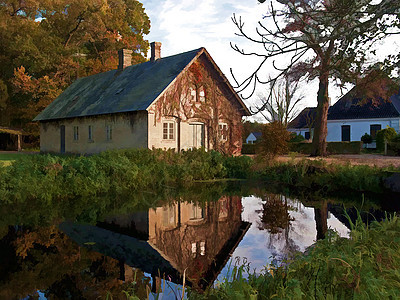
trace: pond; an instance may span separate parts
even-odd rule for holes
[[[162,294],[164,299],[181,298],[184,274],[185,285],[200,291],[229,276],[234,264],[249,264],[252,271],[261,272],[268,263],[281,260],[297,251],[304,251],[318,239],[323,238],[330,230],[334,230],[342,237],[348,237],[352,221],[360,214],[366,222],[384,217],[386,212],[398,211],[399,207],[390,207],[384,199],[367,198],[363,195],[340,199],[325,199],[314,195],[294,194],[286,189],[266,189],[263,184],[226,183],[203,184],[179,190],[170,187],[167,191],[145,192],[123,201],[118,201],[105,197],[87,201],[85,206],[62,202],[58,207],[33,207],[17,205],[2,208],[3,220],[0,225],[0,299],[90,299],[112,297],[118,299],[123,296],[123,291],[133,291],[142,299],[151,292]]]

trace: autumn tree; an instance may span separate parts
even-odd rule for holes
[[[144,62],[148,47],[148,41],[144,40],[144,35],[149,33],[150,22],[141,3],[135,0],[49,0],[45,1],[37,0],[24,1],[4,0],[0,7],[0,125],[22,127],[33,132],[35,128],[27,125],[37,113],[77,78],[94,74],[116,68],[118,63],[117,49],[125,48],[133,50],[132,64]]]
[[[250,94],[254,93],[255,85],[273,82],[287,74],[300,78],[305,78],[309,80],[318,79],[319,85],[317,96],[317,111],[315,120],[312,156],[326,155],[327,117],[329,105],[329,80],[334,81],[340,86],[349,83],[356,84],[363,76],[367,69],[369,59],[376,56],[374,45],[388,36],[399,33],[399,26],[400,22],[398,13],[400,6],[400,0],[384,0],[380,1],[364,0],[279,0],[270,3],[269,11],[258,24],[255,35],[248,34],[244,27],[244,23],[241,18],[233,16],[233,21],[239,31],[238,35],[252,42],[261,46],[259,51],[247,51],[236,45],[232,45],[233,49],[246,56],[256,56],[262,60],[254,71],[244,80],[239,80],[235,78],[237,91],[250,90]],[[389,73],[399,59],[398,53],[387,56],[383,62],[386,69]],[[268,67],[276,70],[273,77],[263,79],[263,70]],[[262,3],[266,0],[257,0]]]

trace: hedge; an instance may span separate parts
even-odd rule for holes
[[[328,142],[327,145],[327,152],[330,154],[360,154],[362,147],[362,142],[360,141],[354,141],[352,142]],[[312,143],[303,143],[299,142],[301,143],[290,143],[289,147],[290,151],[295,152],[297,152],[305,154],[311,154],[312,147]]]
[[[242,145],[242,149],[241,153],[244,154],[255,154],[256,152],[256,144],[244,144]]]
[[[389,155],[391,155],[400,156],[400,142],[388,142],[387,148],[388,154]]]

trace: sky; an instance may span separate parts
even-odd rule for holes
[[[245,23],[245,29],[254,35],[256,26],[268,9],[268,1],[260,5],[257,0],[218,0],[142,0],[145,11],[149,17],[151,22],[150,34],[145,37],[151,42],[156,41],[162,43],[161,52],[162,57],[168,56],[195,49],[205,47],[219,67],[234,87],[234,81],[230,71],[231,67],[233,73],[237,79],[244,79],[254,70],[259,63],[259,59],[241,55],[230,47],[230,43],[236,44],[242,49],[256,51],[255,45],[245,39],[235,35],[238,31],[231,19],[233,15],[240,16]],[[316,107],[318,83],[315,79],[313,82],[303,83],[299,95],[304,96],[304,100],[299,104],[298,112],[305,107]],[[250,109],[259,101],[258,95],[269,88],[260,85],[253,97],[244,101]],[[332,104],[338,100],[342,92],[332,85],[329,90]],[[264,121],[264,118],[259,115],[251,118],[251,120]],[[244,93],[244,97],[249,94]]]

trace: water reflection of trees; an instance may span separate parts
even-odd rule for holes
[[[38,291],[43,292],[48,299],[105,299],[108,293],[112,293],[114,299],[123,299],[124,295],[123,291],[131,288],[134,277],[138,279],[135,288],[135,293],[145,298],[149,289],[149,279],[145,278],[143,272],[131,268],[114,259],[89,250],[79,246],[54,226],[33,229],[28,229],[20,227],[9,227],[9,231],[0,241],[0,299],[20,299],[25,298],[34,299],[38,297]],[[131,274],[136,271],[135,276]]]
[[[279,194],[267,194],[262,197],[263,202],[262,207],[260,219],[258,223],[258,228],[261,230],[266,230],[269,234],[268,248],[273,249],[277,241],[284,241],[283,249],[281,249],[281,255],[286,256],[289,254],[299,250],[299,248],[290,237],[291,224],[295,219],[290,215],[289,211],[298,209],[291,205],[290,205],[286,196]]]

